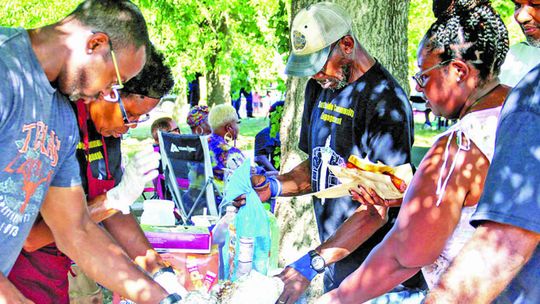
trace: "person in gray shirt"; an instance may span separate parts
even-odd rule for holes
[[[92,101],[101,94],[112,102],[118,99],[117,90],[127,81],[139,73],[146,61],[146,49],[149,42],[145,21],[139,9],[129,1],[89,0],[80,4],[71,14],[54,24],[31,30],[0,27],[0,135],[0,230],[0,302],[29,303],[6,278],[39,211],[52,231],[58,247],[77,263],[84,271],[103,285],[139,303],[156,303],[163,299],[172,299],[170,295],[147,275],[133,265],[129,258],[90,218],[87,211],[75,153],[79,137],[76,119],[68,99]],[[153,172],[158,162],[155,158],[143,170]],[[109,202],[120,210],[123,203],[119,200]]]

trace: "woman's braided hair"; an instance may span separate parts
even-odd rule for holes
[[[423,39],[422,45],[429,51],[442,51],[439,55],[442,61],[458,58],[473,65],[479,72],[480,79],[485,81],[497,76],[504,61],[508,50],[508,32],[500,17],[491,6],[489,0],[434,0],[433,7],[434,14],[437,19],[431,26]]]

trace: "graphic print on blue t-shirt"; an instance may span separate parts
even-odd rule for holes
[[[75,150],[78,137],[75,116],[67,98],[51,86],[33,51],[27,32],[22,29],[9,29],[0,27],[0,92],[0,174],[0,244],[0,272],[7,275],[16,259],[39,211],[49,187],[72,187],[80,184],[79,168],[75,158]]]
[[[25,198],[21,201],[17,200],[13,209],[18,210],[19,215],[24,213],[29,201],[41,184],[50,182],[53,172],[58,163],[58,153],[61,143],[54,130],[49,130],[49,126],[41,121],[24,124],[20,135],[20,139],[15,142],[19,152],[2,171],[9,173],[22,176],[22,187],[18,189],[6,187],[8,182],[0,182],[0,187],[5,187],[4,193],[12,192],[16,196],[20,193],[19,189],[22,189],[22,193]]]

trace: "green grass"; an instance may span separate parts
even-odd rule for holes
[[[239,149],[243,151],[252,151],[254,147],[254,140],[257,133],[268,125],[268,118],[264,117],[258,117],[256,118],[242,119],[240,126],[240,135],[236,144]],[[415,139],[413,149],[413,163],[417,166],[425,153],[433,143],[434,137],[442,131],[439,130],[423,129],[423,117],[415,116]],[[141,145],[149,145],[153,143],[150,133],[150,123],[146,123],[134,129],[130,129],[128,134],[122,143],[123,151],[130,157],[139,149]],[[183,134],[190,134],[190,130],[187,124],[184,123],[179,125],[180,129]],[[254,155],[245,155],[252,158]]]
[[[261,130],[268,126],[269,122],[268,118],[264,117],[258,117],[254,118],[242,119],[240,125],[240,135],[237,141],[237,147],[243,151],[254,150],[254,140],[257,133]],[[152,144],[153,140],[150,131],[151,123],[145,123],[134,129],[130,129],[122,144],[123,150],[130,158],[140,145]],[[187,124],[183,123],[179,125],[182,134],[191,134],[191,130]],[[253,157],[251,154],[249,157]]]

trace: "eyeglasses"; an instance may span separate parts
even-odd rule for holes
[[[104,100],[111,102],[117,102],[120,98],[119,92],[118,91],[124,88],[115,54],[110,36],[107,33],[98,31],[94,31],[92,32],[93,34],[100,33],[106,35],[108,38],[108,42],[112,59],[116,74],[118,83],[111,86],[111,92],[108,96],[104,96]]]
[[[411,77],[416,81],[416,82],[420,88],[424,88],[425,86],[427,77],[425,77],[425,74],[433,70],[444,66],[453,61],[455,59],[450,59],[445,61],[444,61],[437,64],[425,70],[417,72],[416,74]]]
[[[118,95],[118,104],[119,104],[125,126],[130,127],[135,126],[139,124],[149,120],[150,116],[149,114],[145,114],[138,116],[138,119],[134,121],[129,119],[129,117],[123,103],[121,98]]]

